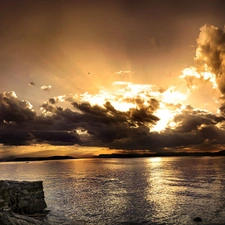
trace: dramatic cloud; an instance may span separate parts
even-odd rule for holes
[[[203,81],[207,82],[208,81],[212,83],[213,90],[214,89],[218,88],[218,86],[216,80],[216,75],[211,73],[212,72],[206,71],[202,71],[198,73],[197,70],[197,68],[193,67],[189,68],[187,68],[182,71],[182,75],[179,76],[179,78],[184,79],[186,80],[188,88],[190,89],[193,88],[193,90],[197,86]]]
[[[224,103],[225,85],[225,35],[224,31],[217,27],[207,24],[205,24],[200,30],[200,34],[197,40],[197,45],[195,61],[196,61],[196,66],[199,72],[208,72],[208,71],[212,73],[213,74],[211,75],[216,77],[216,82],[222,95],[221,101],[222,99],[222,101],[220,109],[223,114],[225,113],[224,109],[225,101]]]
[[[15,104],[19,105],[22,101],[18,100],[14,92],[10,93],[4,93],[2,98],[3,100],[6,95],[14,104],[7,104],[7,112],[14,112],[9,120],[9,113],[4,113],[6,110],[5,98],[1,107],[2,133],[5,132],[6,134],[1,141],[4,144],[10,144],[20,143],[18,140],[19,136],[15,134],[19,133],[21,121],[23,124],[23,136],[21,132],[21,145],[29,141],[32,143],[47,143],[55,145],[61,144],[66,145],[78,143],[83,145],[100,146],[104,146],[109,147],[115,140],[130,136],[131,130],[136,132],[136,128],[142,127],[146,125],[155,124],[159,119],[157,116],[153,115],[159,104],[157,100],[153,98],[148,100],[144,106],[144,100],[140,97],[125,99],[125,101],[131,101],[137,104],[137,108],[131,108],[127,111],[122,111],[115,109],[113,105],[108,101],[104,102],[103,106],[97,105],[92,105],[88,102],[84,102],[78,103],[71,100],[71,109],[63,109],[56,105],[63,100],[62,96],[51,98],[41,106],[42,111],[41,115],[35,117],[35,113],[28,108],[28,105],[22,104],[22,108],[15,109]],[[14,124],[7,124],[3,121],[14,121]],[[33,117],[29,117],[30,112]],[[10,126],[11,131],[8,132]],[[10,140],[10,132],[12,134]],[[25,110],[29,111],[21,111]]]
[[[33,138],[34,138],[32,134],[25,130],[21,130],[21,127],[15,126],[12,126],[8,127],[1,127],[0,130],[0,142],[5,145],[27,145],[32,143]]]
[[[224,63],[225,55],[225,36],[224,31],[223,31],[217,27],[207,24],[205,24],[200,30],[200,34],[197,40],[197,43],[198,47],[197,47],[195,60],[199,70],[203,71],[207,69],[217,76],[217,78],[220,78],[224,76],[225,74],[225,70],[224,72],[225,67]],[[223,87],[219,86],[220,89],[223,94],[225,92],[224,91]],[[218,82],[219,84],[221,80],[219,79]]]
[[[119,89],[116,95],[111,94],[110,101],[103,93],[98,95],[100,105],[94,104],[95,100],[95,96],[87,96],[90,101],[93,97],[93,102],[86,102],[87,95],[81,95],[79,101],[74,101],[79,96],[74,96],[68,97],[64,96],[52,97],[47,102],[42,105],[42,114],[37,115],[32,110],[28,103],[24,103],[17,98],[14,92],[5,93],[1,94],[1,127],[0,131],[1,135],[0,142],[5,145],[25,145],[38,143],[56,145],[73,145],[77,144],[82,146],[103,147],[114,149],[159,151],[174,150],[180,151],[197,147],[197,149],[215,150],[215,145],[219,150],[221,145],[225,143],[224,117],[214,115],[206,111],[193,109],[190,105],[185,107],[180,104],[170,103],[165,102],[165,93],[172,93],[170,102],[177,100],[173,98],[172,90],[176,93],[177,89],[173,88],[164,91],[153,86],[139,85],[133,85],[129,82],[129,86],[124,87],[127,91],[127,95],[123,96],[123,89]],[[131,103],[130,107],[126,110],[115,109],[114,104],[119,108],[114,100],[119,96],[121,99],[121,103]],[[71,104],[70,108],[64,109],[57,105],[66,100]],[[5,107],[8,112],[14,112],[9,120]],[[135,90],[133,96],[128,90]],[[24,128],[21,133],[21,123]],[[161,132],[156,132],[158,128]]]
[[[28,101],[24,100],[19,100],[16,95],[15,92],[11,91],[12,92],[5,92],[1,94],[0,95],[0,121],[2,122],[4,121],[9,122],[13,122],[22,123],[20,122],[30,121],[34,119],[36,115],[36,113],[32,110],[32,106]]]
[[[54,96],[39,105],[41,111],[35,110],[27,100],[20,100],[13,91],[0,93],[0,143],[4,145],[33,145],[38,144],[71,146],[76,145],[94,147],[101,147],[113,149],[159,151],[213,151],[223,149],[225,141],[225,35],[221,29],[205,24],[200,30],[200,34],[197,40],[197,47],[195,59],[196,67],[185,68],[179,77],[178,81],[186,84],[184,85],[170,86],[166,88],[162,88],[155,85],[145,84],[135,84],[131,82],[117,81],[113,83],[112,89],[104,89],[95,94],[88,93]],[[195,102],[199,96],[192,95],[199,87],[203,88],[202,84],[208,84],[207,88],[214,91],[219,90],[221,97],[217,99],[210,95],[206,95],[206,103],[213,97],[213,101],[220,101],[219,109],[220,113],[213,113],[208,109],[195,107],[187,101]],[[129,75],[132,71],[118,71],[116,75]],[[51,85],[45,85],[40,88],[46,92],[51,89]],[[36,85],[30,81],[31,86]]]

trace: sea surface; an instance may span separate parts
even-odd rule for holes
[[[20,162],[14,162],[0,163],[0,180],[16,180],[20,181],[25,180],[29,181],[42,180],[43,182],[46,202],[50,211],[48,219],[52,224],[88,224],[105,225],[122,224],[126,225],[131,224],[171,225],[214,224],[225,224],[225,157],[153,157],[149,158],[127,158],[117,159],[109,158],[105,159],[101,158],[52,161]],[[194,217],[201,217],[203,222],[195,222]]]

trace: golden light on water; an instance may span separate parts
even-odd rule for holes
[[[148,160],[151,162],[149,163],[154,163],[161,162],[162,158],[160,157],[150,157]]]

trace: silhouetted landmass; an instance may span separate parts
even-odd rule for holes
[[[51,160],[60,160],[71,159],[75,159],[74,157],[70,156],[52,156],[48,157],[26,157],[16,158],[5,160],[8,162],[13,162],[28,161],[36,161]]]
[[[164,152],[160,153],[142,154],[135,153],[127,154],[101,154],[97,156],[93,156],[96,158],[130,158],[147,157],[157,157],[182,156],[225,156],[225,150],[221,150],[223,151],[213,152]]]

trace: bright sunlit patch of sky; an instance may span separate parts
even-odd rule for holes
[[[81,146],[76,145],[74,146],[54,146],[47,144],[34,144],[36,145],[22,146],[5,146],[1,145],[0,148],[0,158],[11,157],[9,156],[26,157],[45,157],[61,155],[62,156],[69,156],[81,158],[96,156],[100,154],[106,154],[119,153],[122,151],[120,150],[111,150],[113,149],[95,147]]]

